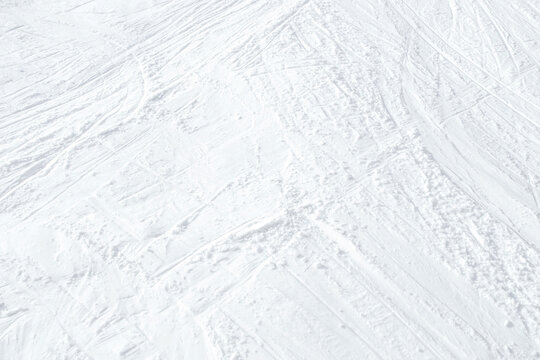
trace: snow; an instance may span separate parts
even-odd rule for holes
[[[180,0],[0,0],[0,359],[18,359],[534,359],[540,357],[540,2],[533,0]]]

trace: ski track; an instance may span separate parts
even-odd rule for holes
[[[471,0],[183,0],[61,0],[2,0],[0,8],[0,359],[540,359],[540,5],[537,1]]]

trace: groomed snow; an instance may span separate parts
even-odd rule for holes
[[[0,0],[0,360],[84,359],[254,359],[313,360],[406,359],[540,359],[540,1],[533,0]]]

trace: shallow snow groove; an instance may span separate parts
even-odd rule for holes
[[[0,6],[0,359],[540,359],[540,5],[537,1],[475,0],[125,0],[2,0]]]

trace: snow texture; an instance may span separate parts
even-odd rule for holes
[[[540,1],[529,0],[0,0],[0,360],[52,359],[282,359],[286,360],[377,359],[540,359]]]

